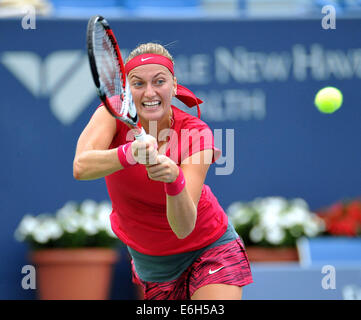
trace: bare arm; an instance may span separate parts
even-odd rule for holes
[[[104,177],[118,170],[123,169],[119,161],[116,148],[108,150],[110,143],[111,143],[116,132],[116,121],[108,112],[104,107],[99,107],[79,137],[73,164],[73,174],[75,179],[80,180],[92,180]]]
[[[167,195],[167,219],[172,229],[178,238],[182,239],[187,237],[194,229],[197,217],[197,207],[201,194],[202,188],[213,154],[213,150],[204,150],[184,160],[181,166],[186,182],[185,188],[178,194],[174,196]],[[159,156],[162,162],[157,165],[147,167],[148,173],[151,179],[159,181],[168,182],[174,181],[178,175],[179,170],[176,164],[170,159],[164,156]]]

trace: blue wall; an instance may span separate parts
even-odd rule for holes
[[[343,198],[360,195],[361,179],[360,105],[361,71],[361,39],[358,32],[361,28],[361,20],[338,20],[336,30],[323,30],[319,20],[279,21],[192,21],[156,21],[110,21],[125,54],[141,42],[156,41],[166,44],[175,58],[179,82],[190,87],[206,102],[201,106],[204,120],[214,129],[221,129],[225,138],[225,129],[234,129],[235,150],[234,171],[229,175],[216,175],[215,169],[222,166],[216,163],[210,171],[207,180],[225,208],[235,200],[247,201],[259,196],[275,195],[304,198],[314,210]],[[98,201],[108,199],[104,181],[80,182],[72,178],[72,163],[77,139],[98,103],[89,70],[85,45],[86,20],[38,20],[35,30],[22,30],[21,20],[0,20],[0,64],[1,98],[0,139],[2,169],[0,191],[1,208],[0,223],[1,262],[0,267],[0,299],[34,298],[34,293],[21,290],[21,267],[28,263],[26,246],[14,240],[13,233],[23,215],[29,213],[54,212],[70,199],[79,201],[90,198]],[[344,93],[344,106],[333,115],[320,114],[313,105],[314,94],[321,88],[330,85],[338,87]],[[130,298],[129,283],[124,285],[118,283],[129,276],[128,267],[124,260],[117,267],[114,298]]]

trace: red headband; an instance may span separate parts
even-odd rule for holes
[[[150,64],[158,64],[167,67],[170,72],[174,75],[174,69],[173,62],[168,58],[164,56],[156,54],[143,54],[135,57],[126,63],[125,67],[125,71],[128,76],[130,71],[136,67],[143,65]],[[197,105],[198,114],[198,118],[200,118],[200,111],[199,104],[203,103],[202,99],[197,98],[194,93],[185,87],[178,84],[177,87],[177,91],[176,98],[183,102],[183,103],[189,107],[193,107],[193,106]]]

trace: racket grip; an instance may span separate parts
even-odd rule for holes
[[[143,127],[140,128],[141,130],[139,134],[135,134],[135,138],[140,141],[145,141],[146,133]]]

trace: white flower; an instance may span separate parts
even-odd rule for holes
[[[229,217],[233,223],[233,224],[238,225],[244,225],[250,222],[251,219],[253,215],[253,212],[245,205],[239,202],[235,202],[229,206],[228,210],[227,210]]]
[[[49,241],[49,238],[47,233],[45,229],[41,227],[35,232],[34,231],[33,237],[35,241],[41,244],[43,244]]]
[[[95,215],[98,209],[98,204],[93,200],[88,199],[83,201],[80,207],[80,211],[85,215],[90,216]]]
[[[104,211],[99,212],[97,216],[97,222],[99,226],[101,229],[105,229],[108,225],[110,221],[110,213],[104,210]]]
[[[314,237],[325,229],[324,221],[316,215],[314,214],[312,214],[312,215],[305,223],[304,229],[306,236],[310,237]]]
[[[97,210],[99,214],[103,214],[104,213],[108,214],[108,216],[111,214],[112,210],[112,206],[110,202],[108,201],[105,201],[101,202],[98,206]]]
[[[117,237],[113,231],[111,227],[110,220],[108,220],[104,229],[107,233],[110,236],[114,238],[118,238]]]
[[[57,221],[53,218],[51,218],[46,220],[45,220],[42,225],[43,225],[43,228],[47,230],[48,236],[50,239],[55,240],[61,237],[63,233],[63,231],[61,227]]]
[[[252,203],[253,208],[256,210],[259,216],[260,224],[263,228],[268,229],[279,228],[281,223],[282,215],[281,217],[282,212],[286,209],[288,204],[286,200],[280,197],[268,197],[266,198],[259,198],[255,199]]]
[[[62,226],[65,231],[70,233],[74,233],[79,229],[81,228],[82,219],[80,214],[76,212],[74,212],[71,214],[69,214],[70,212],[65,216],[62,216],[59,220]]]
[[[291,206],[296,207],[302,208],[306,210],[307,211],[309,211],[309,207],[307,203],[304,199],[298,198],[296,198],[290,201],[291,205]]]
[[[41,218],[42,220],[34,229],[31,234],[35,241],[39,242],[40,243],[45,243],[51,240],[55,240],[59,238],[63,233],[63,231],[54,218],[44,216]]]
[[[233,203],[228,207],[227,212],[229,216],[235,216],[237,215],[240,208],[244,206],[241,202],[235,202]]]
[[[265,237],[268,242],[274,245],[280,245],[284,239],[285,237],[285,232],[283,229],[279,228],[275,228],[267,230]]]
[[[279,197],[268,197],[264,198],[256,198],[253,203],[253,206],[257,211],[262,212],[270,210],[271,211],[276,212],[280,212],[284,210],[287,206],[288,205],[287,201],[283,198]]]
[[[256,226],[252,228],[249,235],[252,242],[257,243],[263,240],[264,234],[264,233],[263,229],[259,226]]]
[[[99,229],[106,231],[108,235],[114,238],[118,238],[117,237],[114,233],[111,227],[110,218],[110,216],[112,209],[111,205],[109,203],[105,204],[105,202],[103,205],[102,203],[98,212],[97,221],[98,221]]]
[[[270,207],[265,207],[263,212],[260,213],[260,225],[264,227],[266,229],[270,229],[277,228],[280,226],[281,222],[281,217],[279,209],[279,207],[273,206],[268,206]]]
[[[78,204],[74,201],[68,201],[68,203],[67,201],[63,207],[63,209],[67,209],[72,211],[76,211],[78,206]]]
[[[61,209],[58,210],[56,214],[56,218],[60,221],[62,221],[70,218],[78,214],[76,204],[72,202],[68,202],[68,203],[64,205]]]
[[[99,231],[98,229],[98,225],[97,221],[95,217],[87,216],[85,215],[80,218],[80,222],[79,224],[84,231],[89,235],[94,235]]]
[[[20,223],[18,227],[15,231],[15,238],[19,241],[24,241],[27,236],[30,235],[37,226],[38,224],[38,220],[34,217],[31,215],[28,214],[24,216]]]
[[[286,228],[290,228],[296,225],[302,225],[304,224],[307,219],[308,221],[309,212],[305,209],[302,207],[292,207],[286,212],[285,212],[282,218],[280,223],[282,227]]]

